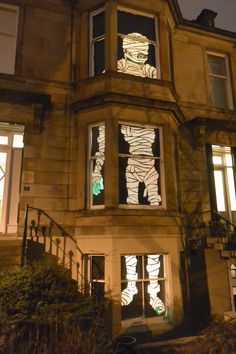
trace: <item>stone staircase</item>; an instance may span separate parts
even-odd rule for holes
[[[5,270],[16,266],[20,266],[21,258],[21,240],[18,240],[16,236],[14,238],[10,236],[3,236],[5,237],[0,237],[0,271],[4,271]]]
[[[190,248],[194,249],[199,247],[200,245],[204,245],[205,247],[213,249],[219,252],[222,258],[236,261],[236,226],[216,212],[210,212],[210,215],[208,215],[208,221],[196,223],[191,229],[190,236],[188,240]]]

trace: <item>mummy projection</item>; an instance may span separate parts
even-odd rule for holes
[[[144,36],[138,33],[130,33],[125,37],[123,39],[123,43],[122,45],[123,49],[124,57],[118,61],[118,72],[122,72],[124,73],[142,77],[153,78],[157,78],[157,72],[156,68],[145,63],[148,58],[149,46],[147,37]]]
[[[158,281],[158,277],[160,270],[160,262],[159,255],[148,255],[146,269],[148,273],[149,277],[148,293],[149,295],[149,302],[151,306],[158,316],[164,315],[166,309],[163,302],[157,295],[160,291],[160,285]],[[128,306],[133,300],[134,295],[138,293],[138,288],[137,290],[136,282],[138,278],[138,273],[136,272],[137,264],[137,257],[133,255],[128,255],[130,256],[125,256],[126,274],[127,283],[127,287],[122,291],[121,296],[121,306]]]
[[[129,152],[132,156],[128,158],[128,162],[125,175],[126,176],[127,200],[127,204],[139,204],[139,199],[138,192],[140,183],[143,182],[145,186],[144,197],[147,197],[150,205],[159,205],[161,201],[161,197],[158,192],[158,181],[159,175],[155,167],[155,160],[153,157],[152,145],[155,139],[155,130],[150,128],[145,128],[125,125],[121,125],[121,132],[123,135],[125,140],[129,145]]]
[[[106,126],[102,125],[98,127],[99,134],[97,140],[98,146],[98,150],[95,154],[96,158],[95,162],[95,166],[92,173],[92,191],[95,196],[99,195],[104,188],[104,186],[102,174],[102,168],[104,164],[105,159],[104,155],[105,151],[105,127]]]

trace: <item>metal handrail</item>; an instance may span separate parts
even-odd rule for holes
[[[63,237],[68,237],[75,244],[76,248],[76,249],[80,254],[83,259],[84,255],[73,236],[70,235],[67,231],[63,229],[63,227],[53,220],[54,219],[43,210],[38,208],[32,207],[27,204],[25,209],[25,213],[23,231],[23,235],[21,251],[21,267],[23,267],[25,263],[26,250],[27,246],[28,230],[28,216],[29,210],[33,210],[37,211],[38,215],[38,226],[39,226],[40,218],[41,214],[45,216],[46,218],[50,220],[51,225],[56,226],[60,232],[60,236]],[[45,226],[41,226],[41,230],[40,228],[37,229],[42,232],[42,235],[44,238],[47,237],[54,243],[55,243],[52,238],[52,235],[46,235],[46,233],[44,227]]]

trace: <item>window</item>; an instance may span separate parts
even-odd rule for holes
[[[126,255],[121,257],[121,314],[122,320],[137,318],[147,318],[161,316],[165,316],[167,311],[166,304],[166,273],[165,258],[166,256],[158,254],[150,254],[148,255]]]
[[[122,72],[131,75],[150,78],[160,78],[160,64],[158,51],[159,47],[157,40],[157,18],[138,13],[135,13],[128,12],[122,9],[118,11],[117,17],[118,21],[118,72]]]
[[[15,65],[16,47],[17,28],[18,22],[18,7],[12,6],[7,5],[0,3],[0,54],[1,52],[0,59],[0,73],[10,74],[14,74]]]
[[[230,147],[224,146],[212,145],[212,156],[214,173],[215,191],[216,196],[217,210],[225,217],[231,221],[236,222],[236,198],[235,183],[233,165],[233,156]]]
[[[104,123],[99,125],[91,126],[89,128],[89,207],[98,207],[104,205],[104,185],[105,151],[105,127]]]
[[[119,176],[120,204],[124,205],[149,206],[163,206],[162,180],[163,178],[162,164],[161,133],[161,128],[148,127],[132,125],[128,125],[124,123],[119,125]]]
[[[97,299],[102,299],[104,298],[105,290],[105,257],[102,255],[86,255],[85,258],[85,278],[87,282],[88,286],[88,291],[90,295],[96,296]]]
[[[105,13],[103,9],[92,13],[90,17],[90,30],[91,28],[90,37],[90,49],[91,51],[90,56],[91,60],[90,65],[90,76],[94,76],[99,75],[103,73],[105,69],[105,56],[104,58],[105,52]]]
[[[234,302],[234,312],[236,309],[236,266],[235,264],[231,264],[230,266],[231,282],[233,296]]]
[[[215,54],[208,53],[208,65],[209,79],[211,95],[211,100],[214,107],[221,108],[226,108],[233,109],[232,96],[229,69],[228,60],[227,56],[223,55]]]

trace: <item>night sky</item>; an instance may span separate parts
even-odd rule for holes
[[[218,14],[215,20],[215,26],[219,28],[225,29],[231,31],[236,32],[236,0],[178,0],[179,5],[182,12],[183,17],[190,20],[196,19],[196,18],[200,13],[202,9],[207,8],[212,10],[218,13]]]

